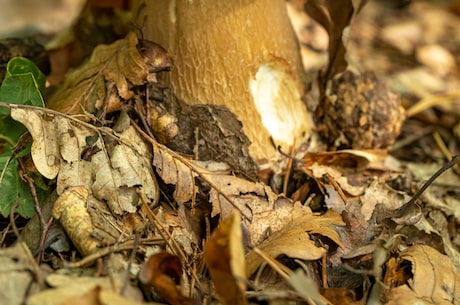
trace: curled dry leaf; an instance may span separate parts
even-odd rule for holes
[[[212,213],[211,216],[213,217],[219,214],[224,218],[228,217],[232,214],[235,204],[247,219],[252,219],[253,215],[251,207],[255,205],[267,205],[267,192],[270,192],[265,185],[229,175],[216,175],[208,174],[204,176],[212,181],[215,188],[210,191],[210,199],[213,205]],[[220,192],[226,194],[228,198],[232,200],[232,203],[221,195]]]
[[[273,258],[283,254],[287,255],[288,257],[308,260],[315,260],[320,258],[327,253],[326,248],[318,247],[312,239],[310,234],[317,234],[328,238],[340,247],[344,247],[336,230],[336,226],[346,226],[340,215],[336,211],[328,210],[324,215],[314,215],[306,209],[296,205],[291,211],[291,216],[283,217],[284,227],[272,234],[258,246],[262,251]],[[248,275],[252,275],[263,261],[261,257],[252,250],[246,256],[247,269]],[[276,210],[272,213],[272,217],[278,217]]]
[[[198,175],[189,167],[191,162],[184,158],[182,158],[176,153],[164,146],[158,143],[154,143],[153,147],[154,153],[153,163],[159,176],[163,179],[165,183],[175,185],[175,190],[173,194],[174,199],[180,204],[184,203],[192,199],[196,193],[197,188],[196,187],[194,178]]]
[[[436,304],[441,304],[454,303],[454,301],[460,299],[459,284],[460,286],[460,276],[457,269],[452,262],[447,256],[440,253],[431,247],[423,245],[415,245],[403,252],[400,256],[401,259],[400,264],[404,264],[410,262],[411,266],[412,280],[407,283],[411,290],[413,297],[413,301],[426,299],[431,300]],[[403,285],[391,290],[396,292],[388,294],[394,304],[403,304],[397,301],[401,294],[395,291],[407,285]]]
[[[15,120],[20,122],[28,129],[34,140],[32,144],[32,158],[37,169],[43,176],[49,179],[54,179],[59,171],[60,161],[58,141],[56,141],[56,136],[57,132],[56,125],[52,122],[44,120],[41,113],[22,109],[11,109],[11,117]]]
[[[101,45],[95,48],[91,57],[87,63],[78,68],[68,75],[62,85],[57,88],[56,92],[48,99],[47,104],[48,107],[64,113],[71,114],[81,113],[83,109],[92,113],[97,110],[115,110],[120,107],[122,101],[133,97],[133,92],[129,89],[134,85],[142,85],[148,81],[149,69],[143,57],[137,48],[138,40],[135,34],[131,32],[123,39],[117,41],[110,45]]]
[[[360,1],[344,0],[337,1],[325,0],[308,0],[305,5],[304,8],[307,13],[325,28],[329,35],[330,46],[329,47],[329,61],[327,70],[324,74],[323,77],[326,81],[333,78],[337,74],[343,72],[347,66],[346,58],[345,57],[346,49],[342,39],[343,32],[347,26],[349,26],[353,17],[363,7],[367,0]],[[327,85],[325,81],[324,86]]]
[[[74,186],[66,189],[55,202],[52,212],[53,217],[58,219],[75,246],[82,255],[86,256],[98,249],[105,246],[111,245],[117,242],[123,241],[123,235],[126,239],[136,228],[136,224],[140,222],[136,220],[134,214],[129,214],[132,216],[120,220],[111,213],[105,203],[98,200],[92,196],[86,187],[82,186]]]
[[[177,286],[180,284],[180,280],[183,272],[180,260],[177,256],[166,252],[162,252],[150,256],[146,262],[142,266],[138,275],[139,281],[143,285],[152,287],[158,295],[165,299],[170,305],[181,305],[192,304],[192,301],[181,293]]]
[[[210,239],[206,244],[204,250],[204,259],[214,285],[216,292],[224,304],[247,304],[244,294],[246,290],[246,275],[244,259],[244,253],[242,236],[241,217],[239,213],[235,211],[232,216],[224,220],[216,230],[212,234]]]
[[[157,182],[154,175],[150,159],[151,152],[134,129],[130,128],[118,134],[109,129],[101,130],[94,127],[91,128],[78,120],[59,115],[47,120],[42,117],[43,110],[24,108],[14,108],[10,111],[12,117],[26,126],[31,133],[34,141],[32,147],[32,157],[39,172],[49,179],[57,178],[57,191],[59,195],[67,188],[73,186],[86,186],[97,199],[106,201],[111,211],[116,214],[136,211],[139,199],[135,189],[139,188],[154,205],[157,201],[159,194]]]
[[[99,244],[95,238],[91,236],[93,229],[91,222],[91,217],[86,206],[89,193],[87,189],[83,187],[74,187],[66,191],[59,197],[54,206],[53,211],[53,217],[60,221],[75,246],[81,254],[86,256],[95,250]]]

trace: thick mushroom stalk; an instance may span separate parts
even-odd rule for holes
[[[285,2],[281,0],[235,0],[227,1],[205,0],[164,0],[160,1],[146,1],[146,18],[145,38],[156,42],[166,48],[174,61],[174,67],[169,77],[175,95],[189,104],[225,104],[242,122],[244,131],[252,143],[250,147],[251,156],[258,161],[276,159],[277,153],[270,141],[270,137],[287,151],[293,145],[297,146],[308,140],[312,130],[312,120],[302,99],[304,91],[302,66],[297,41],[286,11]]]

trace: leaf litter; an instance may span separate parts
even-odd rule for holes
[[[199,161],[171,149],[147,135],[130,120],[122,130],[96,124],[113,110],[120,111],[136,91],[135,87],[152,81],[136,46],[137,40],[132,34],[127,39],[96,49],[90,62],[96,69],[85,67],[72,74],[53,96],[56,109],[67,95],[70,101],[58,110],[68,114],[33,107],[9,105],[13,117],[27,127],[33,138],[31,155],[37,171],[47,179],[56,179],[57,200],[53,212],[71,239],[86,264],[103,257],[107,264],[102,277],[75,277],[72,269],[62,268],[64,275],[52,274],[45,277],[32,262],[23,269],[55,288],[43,290],[27,298],[27,304],[67,304],[82,302],[90,304],[144,304],[152,295],[152,287],[144,288],[143,296],[135,285],[129,285],[131,293],[118,293],[129,277],[135,279],[137,274],[155,274],[153,289],[165,293],[164,300],[171,304],[187,304],[189,296],[210,300],[199,281],[209,281],[201,270],[202,243],[205,239],[204,257],[215,291],[223,304],[247,304],[246,296],[255,295],[251,300],[264,299],[273,304],[278,297],[269,298],[274,286],[280,291],[298,291],[293,295],[285,294],[277,300],[302,300],[309,304],[405,304],[418,301],[427,304],[457,304],[459,259],[455,225],[459,215],[455,189],[458,185],[458,176],[450,172],[451,177],[427,190],[415,206],[414,213],[395,214],[421,186],[440,166],[422,171],[423,179],[417,171],[423,166],[400,161],[396,167],[391,165],[388,155],[380,150],[355,150],[308,154],[294,169],[294,174],[312,177],[307,183],[327,208],[315,209],[310,192],[301,203],[294,203],[267,185],[237,176],[230,168],[212,160]],[[146,258],[152,253],[158,253],[159,261],[140,267],[136,259],[128,258],[121,245],[134,239],[130,252]],[[1,255],[12,257],[32,257],[23,246],[9,248],[14,254],[1,250]],[[331,58],[337,51],[339,64],[329,67],[340,70],[345,62],[340,53],[343,46],[339,44],[328,54]],[[131,55],[134,60],[134,74],[119,72]],[[166,246],[148,244],[147,238],[162,236]],[[343,31],[343,23],[336,30],[330,23],[327,27],[331,38]],[[93,125],[79,120],[71,114],[84,113],[86,121],[98,122]],[[14,278],[15,268],[0,278]],[[177,236],[189,234],[187,244]],[[420,56],[421,63],[433,66]],[[225,289],[230,283],[236,290]]]

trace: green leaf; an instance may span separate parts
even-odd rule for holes
[[[0,156],[0,194],[0,212],[5,218],[11,213],[11,207],[16,203],[18,204],[14,212],[19,214],[23,217],[32,217],[35,213],[34,206],[34,202],[27,184],[22,181],[18,171],[18,162],[17,158],[30,153],[30,147],[20,152],[10,159],[12,147],[17,143],[21,135],[28,131],[22,124],[14,120],[9,116],[10,110],[5,107],[0,107],[0,142],[1,148],[5,151]],[[42,93],[45,88],[46,77],[43,74],[33,62],[25,58],[19,57],[15,57],[8,62],[7,69],[4,80],[0,87],[0,101],[15,104],[25,104],[43,107],[44,103]],[[41,187],[36,190],[39,201],[44,197],[45,192]],[[42,180],[36,179],[44,188],[45,186]]]
[[[20,104],[25,104],[43,107],[44,103],[42,96],[42,93],[45,87],[46,78],[43,74],[33,62],[23,57],[15,57],[8,62],[7,69],[4,80],[1,85],[0,90],[0,101],[9,103]],[[9,115],[9,108],[0,107],[0,117]]]
[[[0,201],[0,213],[7,218],[11,211],[13,204],[17,202],[18,205],[14,212],[18,213],[23,217],[32,217],[35,213],[33,200],[28,187],[21,179],[18,172],[18,162],[16,158],[12,158],[5,170],[5,165],[10,157],[11,151],[0,156],[0,169],[5,171],[2,179],[0,182],[0,194],[2,194]]]
[[[28,130],[21,124],[14,120],[10,117],[9,116],[2,118],[1,119],[1,114],[0,117],[0,144],[3,139],[10,148],[14,146],[22,135]],[[0,107],[0,111],[1,109],[3,107]]]

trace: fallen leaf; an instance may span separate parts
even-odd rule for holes
[[[146,262],[142,266],[138,275],[139,280],[143,285],[147,285],[153,288],[155,292],[167,301],[170,305],[179,305],[192,304],[191,300],[183,295],[177,287],[180,283],[183,271],[182,270],[182,265],[179,258],[172,254],[165,252],[160,252],[149,257]]]
[[[96,286],[90,290],[86,293],[80,296],[77,296],[71,297],[65,300],[60,304],[63,305],[77,305],[81,304],[90,305],[102,305],[102,304],[99,300],[99,295],[101,291],[101,287],[100,286]]]
[[[0,283],[3,287],[0,293],[0,299],[2,304],[19,305],[24,304],[24,300],[30,287],[33,282],[33,272],[38,268],[29,249],[25,243],[18,243],[17,244],[8,248],[4,248],[0,249]]]
[[[234,208],[238,209],[246,219],[252,219],[253,215],[251,211],[254,206],[265,206],[269,208],[270,202],[270,198],[276,197],[272,191],[266,186],[260,183],[252,182],[235,176],[228,171],[228,167],[218,162],[204,162],[191,160],[175,152],[150,138],[154,152],[153,164],[158,174],[165,183],[175,185],[175,190],[173,196],[176,202],[180,204],[184,203],[193,199],[198,189],[194,179],[198,177],[204,182],[208,184],[211,188],[209,193],[211,202],[213,207],[212,216],[220,214],[224,218],[229,216]]]
[[[346,69],[347,63],[345,57],[346,50],[342,38],[343,32],[346,27],[349,26],[353,16],[360,10],[366,1],[360,1],[355,8],[352,0],[342,0],[338,1],[322,0],[310,0],[305,4],[304,8],[307,13],[308,14],[325,28],[329,35],[330,46],[329,47],[329,59],[328,68],[323,77],[326,81],[338,74],[342,72]]]
[[[49,179],[54,179],[59,172],[60,160],[58,141],[56,141],[57,130],[55,123],[44,120],[39,112],[19,108],[11,109],[11,117],[15,120],[21,122],[28,129],[34,140],[32,144],[32,158],[37,169],[43,176]]]
[[[213,205],[211,217],[213,217],[219,214],[224,218],[229,217],[233,212],[236,205],[242,214],[249,219],[252,219],[253,215],[251,211],[251,207],[258,204],[264,205],[266,201],[267,191],[265,185],[230,175],[218,175],[206,174],[205,177],[211,181],[214,187],[210,192],[210,200]],[[222,193],[232,200],[232,203],[221,195]]]
[[[307,275],[303,269],[299,268],[289,276],[288,282],[295,290],[299,295],[301,297],[308,302],[312,301],[316,304],[327,305],[333,305],[323,298],[319,292],[317,285],[314,280]]]
[[[197,190],[194,178],[198,175],[190,169],[190,166],[187,166],[186,160],[177,157],[176,153],[170,150],[165,146],[164,146],[157,143],[153,145],[154,153],[153,163],[159,176],[162,178],[165,183],[175,185],[175,190],[173,196],[177,203],[181,204],[191,200],[194,196]]]
[[[417,298],[429,299],[433,300],[435,304],[452,303],[456,300],[460,300],[460,274],[452,262],[447,256],[440,253],[431,247],[423,245],[416,245],[409,248],[400,255],[402,261],[410,262],[411,266],[411,271],[413,275],[412,279],[407,283]]]
[[[310,213],[302,215],[297,212],[293,211],[293,215],[298,215],[285,220],[285,224],[283,228],[274,232],[264,241],[258,246],[263,252],[273,258],[283,254],[289,257],[307,260],[315,260],[320,258],[326,254],[327,250],[316,245],[312,239],[310,234],[318,234],[327,237],[339,246],[344,247],[336,230],[336,226],[344,226],[345,224],[342,220],[340,214],[329,209],[324,215],[314,215]],[[252,250],[246,256],[247,271],[248,275],[252,275],[264,260]],[[273,213],[273,217],[276,217],[276,209]],[[298,205],[295,209],[301,209]]]
[[[159,194],[158,184],[154,175],[150,158],[151,152],[132,126],[120,133],[115,133],[113,130],[93,127],[91,128],[78,120],[64,115],[50,115],[48,119],[44,119],[42,110],[26,108],[14,108],[10,110],[12,117],[26,126],[33,136],[32,153],[32,158],[36,167],[41,174],[49,179],[57,178],[57,191],[60,195],[66,188],[74,186],[86,186],[97,199],[106,201],[112,212],[116,214],[132,213],[137,210],[139,199],[136,189],[140,189],[152,204],[156,204]]]
[[[204,259],[207,266],[217,294],[223,303],[228,305],[235,304],[248,304],[245,297],[246,285],[246,276],[242,235],[241,220],[241,216],[236,210],[231,217],[224,220],[212,234],[205,246],[204,251]]]
[[[131,32],[123,39],[117,41],[110,45],[100,45],[95,48],[88,62],[76,69],[67,76],[64,81],[50,97],[47,101],[47,107],[69,114],[73,114],[82,113],[83,110],[93,113],[97,110],[114,110],[119,109],[123,101],[133,97],[133,92],[129,89],[133,86],[146,83],[149,75],[149,69],[143,57],[137,49],[138,40],[135,34]]]
[[[112,293],[120,291],[125,280],[124,275],[118,274],[111,274],[110,277],[96,277],[56,274],[52,274],[46,277],[46,282],[49,288],[32,295],[27,298],[26,303],[29,305],[62,305],[64,300],[78,299],[86,295],[91,298],[91,291],[96,292],[98,302],[103,305],[113,305],[117,304],[136,305],[144,304],[142,293],[138,288],[128,285],[124,293],[124,297],[118,296],[118,298],[114,297]],[[106,299],[113,300],[117,300],[118,302],[109,303]],[[87,304],[81,301],[80,304]]]

